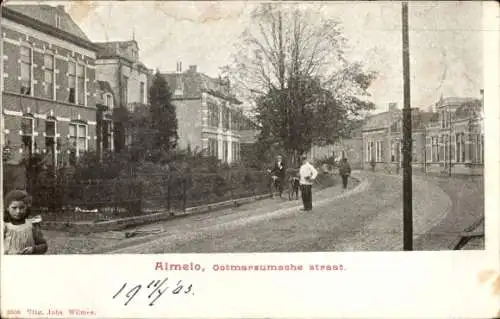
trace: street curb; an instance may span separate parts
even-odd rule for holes
[[[226,208],[239,206],[263,199],[270,198],[272,194],[263,194],[231,200],[202,205],[188,208],[184,211],[160,212],[138,216],[117,219],[106,221],[102,221],[70,222],[42,221],[42,227],[48,230],[63,231],[68,231],[74,233],[83,233],[83,234],[104,232],[109,231],[120,231],[128,228],[156,222],[169,220],[188,216],[216,211]],[[333,187],[333,185],[320,189],[320,191],[326,188]]]
[[[466,246],[469,241],[474,237],[483,237],[484,239],[484,231],[478,231],[476,230],[480,225],[484,223],[484,216],[483,216],[479,218],[473,223],[473,224],[465,229],[463,233],[456,237],[454,241],[450,244],[449,248],[452,250],[462,250],[462,248]]]
[[[91,221],[87,222],[64,222],[42,221],[43,228],[48,230],[67,231],[75,233],[91,233],[111,231],[119,231],[127,228],[155,222],[168,220],[192,215],[201,214],[230,207],[238,206],[271,197],[271,194],[264,194],[232,200],[204,205],[188,208],[184,211],[172,212],[161,212],[139,216],[118,219],[107,221],[95,222]]]
[[[132,239],[129,236],[129,240],[125,241],[121,241],[105,247],[102,247],[93,251],[89,252],[89,254],[108,254],[127,247],[141,245],[151,241],[158,237],[158,234],[154,233],[155,234],[149,234],[144,236],[136,237]],[[361,187],[363,182],[367,179],[359,176],[357,177],[351,177],[359,183],[350,191],[354,191]],[[321,192],[335,186],[328,186],[318,191]],[[196,212],[191,214],[192,215],[205,213],[202,211]],[[285,209],[294,209],[297,207],[289,207]],[[269,195],[264,195],[263,197],[272,197]],[[338,194],[342,197],[345,196],[342,194]],[[184,214],[184,216],[188,216],[189,214]],[[325,200],[324,198],[321,202]]]

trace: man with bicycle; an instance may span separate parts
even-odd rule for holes
[[[274,181],[274,186],[278,189],[280,198],[282,197],[286,172],[286,169],[284,164],[280,155],[276,156],[276,161],[272,170],[271,171],[271,176],[275,176]]]

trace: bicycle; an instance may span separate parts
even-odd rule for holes
[[[280,197],[281,199],[282,195],[280,192],[280,181],[278,176],[274,175],[272,175],[271,178],[271,197],[274,198],[275,193],[280,193]]]
[[[299,196],[300,182],[298,177],[290,177],[289,199],[289,200],[293,200],[293,197],[295,193],[295,199],[298,200]]]

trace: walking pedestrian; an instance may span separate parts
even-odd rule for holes
[[[277,177],[276,184],[276,185],[278,189],[280,198],[282,197],[286,172],[286,169],[282,159],[282,155],[278,155],[276,158],[273,169],[271,171],[272,174]]]
[[[301,210],[308,211],[312,210],[312,186],[314,179],[318,176],[318,171],[309,162],[306,155],[301,155],[302,164],[299,171],[301,192],[303,204],[304,208]]]
[[[347,188],[348,183],[348,179],[351,173],[351,168],[347,160],[347,158],[343,157],[339,165],[339,175],[340,175],[342,179],[343,189],[346,190]]]

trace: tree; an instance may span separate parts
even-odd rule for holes
[[[151,89],[150,90],[150,122],[153,135],[152,146],[153,149],[168,153],[177,147],[178,136],[177,132],[178,126],[175,107],[172,103],[171,98],[171,93],[164,77],[158,72],[157,72],[154,77]]]
[[[310,149],[312,144],[331,143],[347,133],[348,122],[357,119],[363,110],[373,109],[375,105],[365,99],[369,95],[367,90],[377,74],[363,70],[362,63],[350,62],[344,57],[348,42],[342,34],[340,23],[334,19],[324,19],[320,12],[321,8],[313,9],[284,4],[261,4],[252,13],[253,24],[243,33],[241,46],[235,55],[233,64],[225,68],[226,73],[243,96],[256,102],[256,112],[263,127],[259,142],[280,145],[293,157]]]

